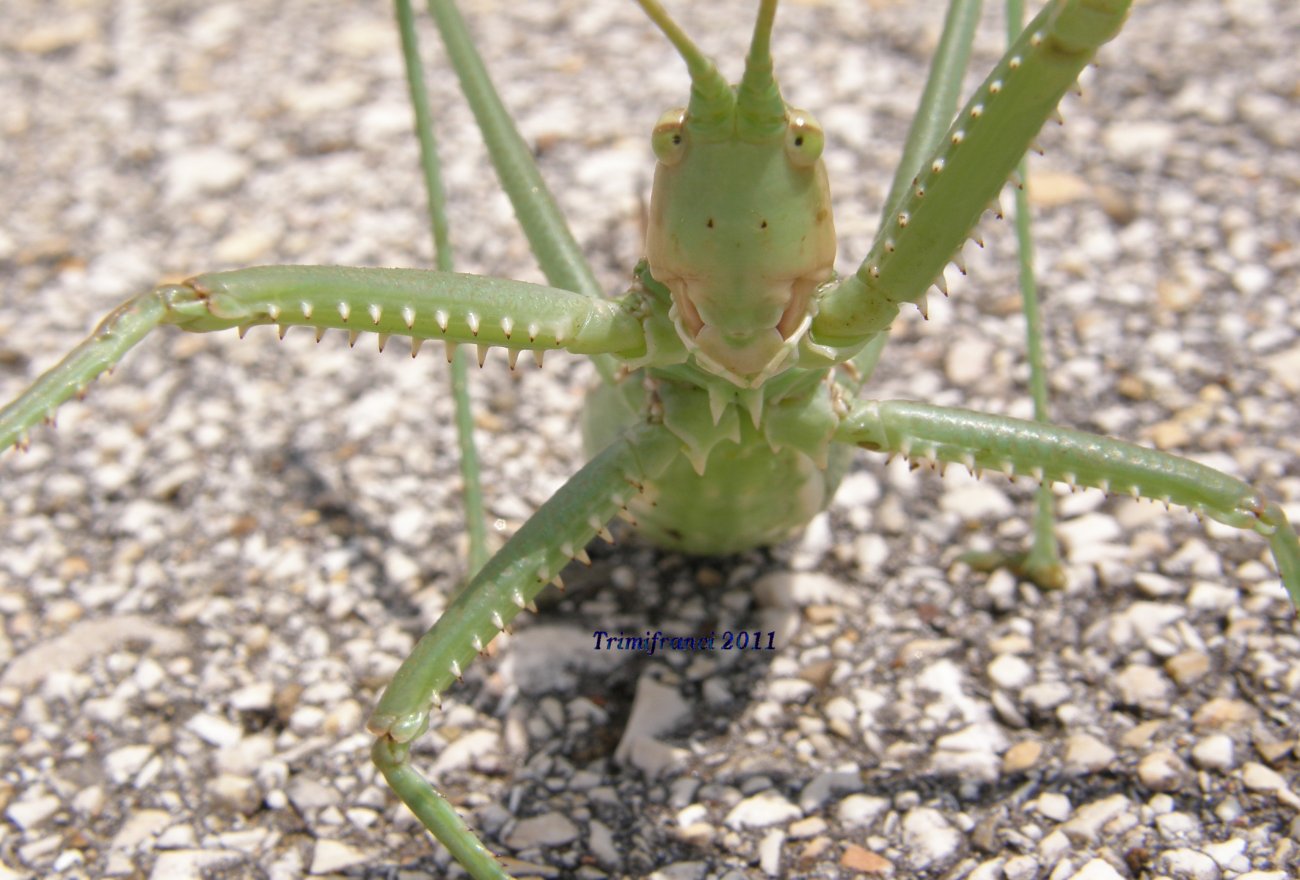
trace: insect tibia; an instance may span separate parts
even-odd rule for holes
[[[199,310],[175,322],[187,329],[204,331],[264,324],[313,326],[319,335],[326,329],[344,329],[353,343],[361,332],[479,345],[480,358],[494,345],[515,351],[563,348],[578,354],[615,353],[631,357],[644,353],[645,344],[639,321],[616,302],[594,299],[569,291],[521,282],[453,273],[403,269],[355,269],[332,267],[287,266],[255,268],[197,276],[182,287]]]
[[[1282,578],[1296,603],[1300,606],[1300,544],[1284,513],[1250,485],[1207,466],[1160,451],[1049,424],[904,401],[863,401],[856,403],[839,428],[838,439],[878,451],[901,454],[913,461],[943,461],[961,464],[972,471],[995,470],[1009,476],[1027,476],[1035,480],[1129,494],[1180,506],[1230,526],[1258,532],[1268,538]]]
[[[822,297],[812,330],[814,338],[862,338],[887,327],[901,302],[915,302],[970,235],[985,208],[1001,216],[997,195],[1096,49],[1118,31],[1127,15],[1128,0],[1068,0],[1049,5],[1026,29],[957,116],[932,158],[921,164],[917,181],[890,210],[868,255],[855,275],[861,284],[842,283]]]
[[[380,701],[371,722],[372,732],[395,737],[393,724],[414,725],[417,714],[426,710],[432,695],[447,690],[498,633],[506,629],[522,609],[529,607],[548,582],[559,580],[560,570],[595,536],[613,540],[606,525],[636,492],[625,477],[631,471],[640,483],[658,475],[674,448],[663,428],[645,427],[630,431],[575,475],[521,528],[456,597],[436,625],[422,637]]]
[[[172,318],[190,304],[184,287],[166,286],[127,301],[112,312],[97,326],[94,332],[56,365],[42,375],[20,396],[0,410],[0,450],[13,446],[24,450],[29,442],[28,430],[40,421],[53,424],[56,408],[73,396],[82,397],[91,381],[114,366],[127,352],[156,326]]]
[[[1254,529],[1267,537],[1271,551],[1283,583],[1296,607],[1300,609],[1300,542],[1293,527],[1281,507],[1275,503],[1256,497],[1253,501],[1253,513],[1257,520]]]

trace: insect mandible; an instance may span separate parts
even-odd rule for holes
[[[83,601],[90,609],[87,620],[136,617],[135,612],[147,612],[150,620],[168,621],[176,625],[138,633],[104,652],[89,671],[59,672],[48,680],[41,697],[54,714],[85,730],[106,733],[104,754],[115,758],[108,764],[113,774],[102,784],[111,801],[123,790],[138,791],[132,784],[158,780],[177,780],[139,798],[143,820],[150,818],[149,810],[180,811],[187,804],[198,804],[201,811],[187,827],[196,828],[205,845],[230,853],[239,851],[210,840],[210,832],[232,831],[266,813],[272,819],[283,814],[283,800],[273,796],[289,790],[292,803],[320,820],[332,805],[314,806],[293,786],[315,770],[323,776],[333,771],[332,762],[339,761],[332,746],[312,745],[313,735],[336,730],[355,731],[360,724],[355,716],[369,710],[368,697],[345,697],[337,705],[332,701],[346,689],[320,683],[323,675],[327,681],[336,676],[341,655],[362,665],[348,673],[371,687],[388,674],[394,658],[401,654],[401,639],[412,629],[409,622],[386,622],[379,634],[359,634],[381,615],[373,584],[366,599],[346,598],[349,590],[374,580],[389,581],[388,593],[377,592],[385,601],[394,598],[402,585],[413,586],[411,559],[420,560],[414,567],[449,579],[454,575],[454,565],[432,561],[422,533],[418,540],[411,533],[419,533],[413,522],[426,527],[450,528],[448,511],[454,509],[454,500],[436,501],[439,494],[454,496],[454,470],[430,464],[443,469],[420,475],[425,479],[383,469],[370,463],[405,443],[418,443],[432,459],[429,450],[451,448],[446,434],[430,439],[418,432],[442,430],[449,418],[424,415],[391,432],[383,421],[390,417],[400,417],[402,408],[437,408],[442,385],[435,385],[417,363],[414,371],[403,359],[387,355],[381,361],[359,351],[348,354],[336,339],[331,351],[328,335],[321,351],[311,344],[308,331],[292,331],[285,346],[277,346],[268,331],[256,331],[242,344],[219,344],[220,356],[210,355],[206,336],[201,347],[189,337],[154,345],[154,355],[146,349],[131,356],[125,363],[129,381],[115,380],[109,387],[92,386],[86,412],[95,413],[97,407],[126,409],[125,415],[77,415],[78,406],[61,413],[63,424],[59,432],[38,432],[34,452],[14,466],[20,471],[10,483],[15,497],[37,500],[16,503],[5,510],[15,529],[6,547],[21,548],[44,536],[45,531],[33,532],[31,513],[53,522],[47,527],[89,528],[96,516],[68,512],[87,485],[106,520],[79,550],[58,549],[62,544],[44,544],[37,559],[58,560],[54,566],[42,561],[33,577],[30,557],[16,552],[11,556],[11,576],[29,576],[35,608],[49,617],[39,624],[46,636],[75,631],[71,619]],[[216,247],[219,262],[228,258],[222,255],[256,253],[259,236],[284,249],[266,256],[295,262],[352,260],[364,264],[428,262],[412,249],[423,238],[410,199],[418,200],[418,188],[408,183],[410,162],[389,161],[401,175],[384,170],[384,178],[395,181],[394,191],[406,193],[400,199],[386,194],[376,220],[362,220],[358,228],[383,228],[379,243],[364,243],[365,238],[349,231],[347,210],[332,207],[344,201],[334,186],[309,188],[303,208],[259,206],[227,219],[210,205],[229,202],[228,194],[221,193],[220,162],[227,157],[201,154],[205,126],[217,124],[200,115],[192,141],[173,146],[194,112],[182,98],[171,110],[160,135],[144,135],[115,125],[124,111],[140,100],[131,91],[133,78],[141,75],[124,63],[122,102],[103,107],[105,133],[101,149],[112,149],[113,166],[121,171],[133,170],[136,165],[149,169],[165,168],[175,190],[151,193],[149,187],[135,188],[126,201],[153,208],[135,225],[125,221],[120,213],[109,222],[104,245],[81,276],[76,264],[81,245],[60,244],[53,235],[37,240],[39,247],[18,252],[14,259],[18,276],[46,272],[66,286],[66,299],[89,295],[105,284],[105,277],[130,277],[133,287],[114,289],[105,299],[109,306],[136,288],[150,286],[160,266],[179,273],[212,264],[213,251],[197,252],[204,245]],[[285,115],[283,134],[249,151],[251,166],[239,184],[231,184],[237,198],[245,190],[275,190],[261,174],[285,153],[298,153],[309,170],[298,173],[318,180],[328,180],[330,171],[345,179],[355,175],[369,162],[347,160],[369,149],[370,140],[397,128],[390,112],[402,99],[395,91],[366,117],[371,126],[340,130],[330,107],[353,103],[364,110],[368,104],[355,95],[356,89],[322,74],[305,77],[322,80],[317,88],[304,87],[285,98],[268,98],[266,105],[254,102],[247,117]],[[242,772],[230,772],[208,784],[183,781],[189,764],[239,771],[239,764],[209,763],[208,749],[223,736],[209,723],[214,716],[239,722],[245,727],[239,747],[251,752],[266,739],[255,730],[258,722],[284,737],[279,741],[285,753],[291,750],[285,743],[297,737],[308,745],[302,749],[305,758],[287,771],[283,760],[268,761],[269,768],[255,776],[254,795],[270,792],[269,809],[248,807],[251,799]],[[263,659],[267,676],[278,659],[278,633],[283,621],[313,612],[327,621],[317,624],[297,623],[285,627],[290,642],[307,655],[296,672],[307,690],[300,706],[290,698],[268,705],[257,692],[250,695],[241,686],[250,684],[257,691],[257,681],[222,681],[223,651],[250,654]],[[659,66],[677,90],[656,97],[649,117],[643,112],[632,118],[641,122],[628,135],[575,133],[555,121],[569,125],[571,110],[552,107],[551,121],[544,119],[534,135],[562,158],[592,151],[589,141],[619,144],[644,140],[644,128],[662,107],[680,101],[680,65],[672,56],[661,56]],[[202,92],[206,79],[219,86],[236,65],[223,57],[234,41],[227,35],[232,24],[220,9],[208,17],[188,19],[189,36],[211,40],[213,48],[198,53],[178,53],[174,78],[183,96],[189,89]],[[947,513],[949,523],[931,526],[932,534],[913,537],[911,541],[940,546],[928,569],[924,564],[910,572],[898,575],[899,583],[919,582],[922,594],[902,605],[913,612],[920,607],[918,622],[901,625],[891,651],[896,654],[919,632],[928,631],[924,606],[950,597],[934,581],[943,577],[936,564],[947,566],[955,549],[944,546],[944,537],[960,531],[954,527],[961,517]],[[350,778],[360,780],[362,797],[345,803],[355,811],[338,831],[326,818],[314,836],[375,845],[380,835],[368,837],[365,811],[383,812],[387,803],[375,804],[374,792],[381,790],[363,768],[358,776],[341,775],[340,786]],[[90,810],[93,796],[74,802],[65,777],[55,770],[50,788],[38,792],[27,788],[18,801],[35,801],[52,791],[62,799],[62,815],[73,816],[72,827],[83,819],[92,831],[101,831],[117,820],[116,810]],[[277,392],[303,408],[293,426],[267,429],[270,413],[285,405],[275,402],[268,412],[252,401],[255,392],[265,391],[271,381],[256,376],[268,368],[285,371]],[[853,261],[865,252],[867,243],[842,233],[854,234],[853,208],[845,210],[845,191],[862,184],[833,179],[842,251]],[[154,401],[171,399],[171,387],[190,386],[190,394],[201,395],[200,415],[176,412],[177,432],[182,439],[167,440],[168,419],[160,416]],[[706,803],[715,812],[721,854],[717,858],[747,859],[754,840],[762,834],[747,832],[738,843],[726,839],[732,834],[723,821],[727,813],[725,785],[720,800]],[[364,29],[320,24],[331,47],[349,57],[360,57],[367,40],[378,40]],[[148,684],[166,693],[157,671],[162,668],[165,677],[194,685],[203,705],[162,705],[148,695]],[[121,696],[123,682],[136,688],[123,698],[141,717],[136,726],[114,729],[117,739],[99,729],[113,720],[113,702],[94,699],[95,693]],[[318,221],[322,229],[336,222],[340,228],[324,234],[322,243],[304,243],[305,235],[278,218],[310,211],[324,218]],[[236,122],[221,117],[219,143],[226,145],[227,153],[249,146],[253,123],[241,117]],[[780,64],[778,71],[793,99],[828,117],[815,98],[795,77],[810,76],[786,69],[798,64]],[[168,535],[191,537],[206,518],[218,517],[217,537],[200,538],[197,548],[174,545],[170,562],[158,551],[169,545]],[[126,244],[138,231],[147,240],[150,229],[175,229],[162,247],[166,251],[152,256],[137,255],[137,246]],[[462,267],[496,274],[504,259],[519,259],[518,255],[503,257],[500,243],[489,242],[482,246],[483,257]],[[930,326],[904,332],[920,339],[922,357],[925,356],[924,340],[945,327],[951,330],[956,319],[944,315],[945,305],[932,306]],[[80,763],[98,766],[98,744],[86,759],[84,747],[64,755],[58,763],[73,779]],[[503,483],[522,480],[528,472],[509,460],[511,447],[499,451],[498,479]],[[909,500],[916,484],[910,478],[890,472],[885,496]],[[646,25],[633,17],[614,38],[629,39],[629,31],[646,47],[658,44]],[[541,439],[502,441],[533,444],[536,447],[563,440],[567,422],[551,415],[551,425]],[[311,364],[299,375],[282,359],[281,348],[296,351],[296,345],[309,353]],[[187,193],[183,159],[208,160],[215,164],[192,173],[200,180],[192,185],[204,191]],[[529,395],[506,383],[499,385],[497,407],[508,407],[513,399],[529,404]],[[188,601],[161,598],[164,584],[174,578],[189,583]],[[372,360],[345,383],[338,379],[339,362],[346,359],[350,372],[359,356]],[[843,551],[821,552],[827,564],[857,564],[860,557]],[[186,646],[192,650],[180,650],[166,640],[178,630],[203,635]],[[377,641],[384,646],[384,658],[355,657],[364,642]],[[122,665],[139,650],[153,657],[137,674]],[[611,220],[592,219],[590,215],[581,219],[593,235],[578,234],[584,241],[598,236],[602,225],[609,225]],[[521,503],[509,498],[500,504],[504,519],[522,518]],[[621,265],[625,276],[606,284],[608,288],[626,286],[626,269],[636,254],[622,259],[604,258],[611,265]],[[44,730],[31,704],[15,717],[39,730]],[[78,40],[72,27],[71,52],[94,54],[84,33]],[[69,334],[82,333],[88,320],[70,316],[62,319]],[[48,839],[49,826],[33,822],[28,843]],[[290,690],[294,670],[280,670],[274,676],[282,691]],[[560,70],[578,65],[569,51],[549,63]],[[21,612],[13,615],[20,625],[13,637],[19,646],[28,644]],[[499,350],[490,355],[487,371],[505,372]],[[57,58],[69,48],[33,51],[30,58]],[[47,475],[40,488],[23,490],[24,478],[30,486],[38,467]],[[78,191],[96,193],[102,182],[90,174]],[[1077,419],[1063,413],[1058,420],[1071,424],[1087,424],[1088,405]],[[300,121],[311,113],[328,114],[317,129]],[[537,782],[527,784],[529,796],[523,804],[533,804],[543,787]],[[61,455],[82,469],[59,476]],[[1071,128],[1049,149],[1049,160],[1058,148],[1065,152]],[[64,229],[78,229],[78,206],[70,210]],[[618,149],[602,153],[606,162],[618,166],[623,159]],[[1139,392],[1127,392],[1148,409],[1160,405]],[[427,609],[439,603],[427,590],[416,595]],[[752,711],[760,718],[767,718],[767,703],[756,698]],[[780,780],[777,788],[789,794],[800,778]],[[856,729],[865,725],[866,713],[861,708],[854,723],[854,736],[865,735]],[[268,62],[248,61],[249,81]],[[624,200],[613,218],[636,216]],[[545,498],[544,488],[525,495],[527,505]],[[1177,546],[1196,539],[1196,526],[1185,530]],[[717,51],[721,58],[730,60],[743,53],[743,41],[739,50]],[[1105,76],[1125,76],[1118,63],[1108,64]],[[169,521],[182,515],[192,522],[189,528],[177,528]],[[581,188],[581,181],[561,187],[561,198]],[[269,484],[282,481],[290,488],[286,495],[268,495],[280,491]],[[1258,556],[1258,545],[1243,545],[1243,557]],[[1263,407],[1278,406],[1266,384]],[[283,605],[300,595],[303,607],[289,611]],[[929,368],[925,372],[931,379],[940,372],[935,368],[932,343]],[[393,373],[389,395],[377,389],[390,379],[377,373]],[[239,480],[245,470],[265,474],[262,479]],[[752,785],[761,774],[729,777]],[[901,376],[891,393],[880,396],[904,396]],[[53,112],[60,101],[55,96],[47,96],[45,108]],[[384,538],[395,532],[397,549],[385,548]],[[313,542],[304,537],[319,526],[324,534]],[[462,723],[469,709],[456,713],[454,704],[447,710]],[[167,842],[158,851],[165,853],[185,850]],[[91,596],[71,603],[69,592],[79,596],[83,587]],[[607,625],[597,613],[586,629]],[[517,41],[530,31],[527,22],[515,31]],[[300,554],[320,554],[315,564],[299,559]],[[884,370],[891,360],[904,358],[891,346]],[[193,671],[184,669],[197,653],[202,658]],[[90,714],[82,711],[79,698],[90,698]],[[673,852],[684,859],[691,852],[690,844]],[[562,846],[552,854],[560,865],[566,856]],[[874,183],[877,202],[883,194],[883,180]],[[1141,160],[1132,156],[1120,158],[1141,169]],[[739,702],[745,707],[745,693],[731,686]],[[537,807],[519,812],[519,817],[544,812]],[[966,392],[978,398],[985,391],[977,385]],[[528,278],[527,269],[500,273]],[[907,728],[901,718],[884,730]],[[900,815],[907,816],[906,797],[897,806]],[[782,26],[794,23],[795,9],[783,19]],[[1285,449],[1287,440],[1260,444]],[[394,494],[406,501],[393,513]],[[885,514],[880,515],[887,536],[891,527]],[[183,255],[178,241],[197,251]],[[341,452],[331,433],[345,438]],[[171,841],[184,840],[184,833],[171,832]],[[1158,377],[1161,361],[1154,367],[1142,365]],[[139,61],[144,71],[150,69],[148,56]],[[289,780],[278,780],[276,773],[291,772]],[[92,75],[103,67],[90,60]],[[665,817],[678,811],[659,806]],[[1165,292],[1175,300],[1186,291]],[[262,623],[244,619],[266,614]],[[116,539],[112,550],[105,550],[109,537]],[[555,370],[554,357],[548,360],[547,372]],[[101,25],[102,33],[113,35],[113,28]],[[1262,464],[1262,474],[1279,465]],[[865,579],[872,584],[879,583],[879,574]],[[135,112],[148,117],[151,112],[142,107]],[[343,386],[332,392],[327,389],[333,382]],[[737,12],[734,23],[749,20]],[[1184,359],[1161,353],[1181,365]],[[856,264],[842,265],[842,271],[852,271]],[[244,500],[232,507],[233,499],[243,494]],[[808,542],[809,553],[816,553],[815,542]],[[252,627],[251,636],[243,636],[243,627]],[[92,307],[98,313],[106,311],[101,303]],[[107,208],[125,209],[114,200]],[[49,296],[49,284],[41,287],[42,295]],[[242,423],[236,410],[247,409]],[[435,513],[419,513],[427,504]],[[187,822],[176,822],[174,828],[186,828]],[[847,512],[841,508],[837,516],[847,519]],[[387,239],[405,240],[399,243],[381,243]],[[223,109],[244,109],[239,103]],[[11,382],[16,389],[27,380]],[[450,738],[455,732],[449,728],[443,732]],[[992,237],[988,223],[981,228]],[[475,163],[465,163],[461,168],[474,168]],[[132,761],[144,756],[138,768]],[[832,152],[836,133],[831,129]],[[365,456],[355,450],[365,445]],[[323,446],[335,452],[319,453]],[[1177,562],[1171,564],[1171,571],[1177,572]],[[455,700],[456,688],[447,699]],[[400,341],[391,344],[400,351]],[[242,569],[237,575],[227,569]],[[482,760],[491,769],[490,758]]]

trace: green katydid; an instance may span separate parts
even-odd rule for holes
[[[866,318],[839,299],[827,299],[815,319],[784,304],[775,310],[779,319],[757,327],[723,326],[730,314],[714,321],[707,308],[685,298],[667,277],[660,278],[666,288],[642,272],[635,311],[594,305],[557,293],[503,283],[490,289],[481,281],[465,281],[466,293],[441,285],[428,311],[408,317],[405,309],[414,307],[409,284],[423,285],[416,275],[398,273],[359,275],[362,289],[353,286],[347,275],[272,270],[204,276],[196,285],[169,287],[169,296],[185,298],[202,291],[202,309],[182,302],[176,313],[189,309],[198,325],[213,321],[213,313],[241,305],[205,299],[219,289],[237,292],[246,284],[255,289],[256,313],[218,314],[212,328],[223,322],[231,326],[267,322],[289,323],[291,308],[299,311],[293,320],[315,326],[326,324],[352,330],[354,314],[370,322],[361,328],[401,334],[415,329],[431,338],[447,338],[469,343],[513,343],[513,348],[527,348],[523,340],[577,351],[592,350],[631,355],[633,362],[648,354],[645,328],[646,314],[657,324],[651,337],[669,357],[656,365],[666,371],[655,401],[635,400],[629,408],[632,413],[652,412],[651,427],[635,429],[647,441],[637,451],[596,459],[603,464],[586,473],[589,484],[577,500],[594,507],[571,520],[577,527],[573,535],[553,533],[565,529],[554,520],[536,519],[533,533],[544,531],[540,545],[525,584],[499,584],[504,602],[482,608],[483,619],[496,628],[514,614],[517,606],[531,601],[534,579],[539,586],[556,574],[562,557],[580,555],[589,531],[600,531],[589,521],[593,513],[602,523],[615,508],[628,501],[635,507],[636,495],[629,493],[623,471],[632,465],[647,472],[632,474],[633,483],[654,486],[657,467],[676,467],[673,481],[690,486],[686,491],[697,494],[689,473],[704,465],[714,444],[740,434],[768,445],[800,448],[800,456],[822,468],[833,455],[832,439],[900,452],[907,431],[926,434],[927,439],[913,440],[912,452],[923,456],[949,427],[945,419],[934,418],[934,411],[914,408],[855,406],[846,392],[843,400],[804,392],[789,369],[797,352],[800,366],[848,357],[866,341],[862,335]],[[956,427],[955,445],[934,450],[939,457],[996,470],[1003,460],[964,444],[973,424],[982,437],[1017,435],[1028,447],[1022,452],[999,451],[1028,473],[1040,468],[1051,478],[1073,473],[1081,483],[1109,481],[1112,488],[1126,489],[1129,482],[1145,483],[1151,470],[1169,465],[1168,459],[1150,458],[1154,464],[1135,463],[1132,471],[1093,472],[1087,449],[1069,463],[1062,466],[1056,457],[1036,457],[1032,450],[1037,442],[1027,427],[1017,427],[1004,420],[992,419]],[[758,517],[748,523],[751,533],[740,536],[725,523],[716,537],[701,540],[703,526],[721,519],[715,514],[688,528],[680,525],[692,510],[684,504],[675,519],[652,526],[666,540],[694,550],[737,550],[743,545],[774,539],[797,524],[783,520],[762,526]],[[392,732],[394,723],[418,728],[425,720],[413,706],[429,703],[427,693],[411,698],[396,690],[397,711],[381,707],[378,726],[380,732]],[[1190,469],[1182,483],[1164,489],[1178,499],[1204,507],[1220,503],[1214,496],[1178,494],[1217,490],[1208,471]],[[913,236],[925,234],[924,212],[911,205],[887,213]],[[1265,514],[1264,527],[1277,526],[1285,537],[1285,522],[1274,508],[1257,510],[1223,510],[1220,515],[1239,524],[1257,513]],[[436,650],[477,648],[491,639],[476,630],[459,630],[450,642],[439,640]],[[798,275],[806,304],[813,288],[829,276],[824,263]],[[736,219],[720,214],[703,217],[705,227],[730,236]],[[686,277],[673,266],[671,257],[660,257],[660,271],[652,243],[651,271],[666,276]],[[863,265],[864,284],[871,284],[876,268],[888,269],[888,259],[877,254],[878,263]],[[445,677],[467,662],[458,656],[429,671]],[[931,163],[931,175],[951,173],[956,165],[946,156]],[[1276,539],[1283,569],[1295,549],[1292,540]],[[684,381],[703,382],[699,394],[687,387],[677,398],[667,386]],[[392,285],[395,299],[380,301],[374,291],[378,284]],[[673,123],[669,119],[656,133],[656,139],[672,141]],[[1083,442],[1073,435],[1058,434],[1053,449],[1062,449],[1062,437],[1077,447]],[[801,149],[805,144],[787,144],[784,130],[777,142],[782,151]],[[980,182],[980,175],[964,173],[940,179]],[[943,205],[940,186],[927,184],[930,199]],[[656,144],[668,153],[660,162],[673,162],[672,152],[681,144]],[[779,224],[775,218],[758,217],[760,231]],[[465,602],[481,601],[482,591],[471,586]],[[479,859],[477,872],[491,876],[492,865]],[[612,437],[616,429],[604,424],[592,430]],[[620,457],[624,459],[608,475],[599,471]],[[1114,12],[1107,27],[1117,28],[1123,12]],[[694,358],[694,366],[679,366],[684,352]],[[803,513],[815,512],[823,499],[815,498]],[[983,182],[992,193],[1000,173]],[[639,512],[642,521],[656,516],[648,507]],[[519,311],[519,303],[528,298],[536,306]],[[967,208],[977,213],[988,195]],[[640,386],[625,383],[618,387],[639,393]],[[798,415],[783,422],[782,413],[796,410]],[[405,774],[405,768],[388,765],[389,772]],[[784,377],[787,384],[780,396],[774,393]],[[1224,482],[1222,492],[1243,491]],[[609,405],[617,406],[616,394],[607,394]],[[993,117],[994,102],[989,98],[987,117]],[[900,228],[897,242],[906,246],[907,240]],[[461,857],[472,864],[477,856],[469,854]],[[957,241],[964,237],[966,230],[956,229]],[[664,227],[656,227],[652,216],[651,229],[661,233]],[[675,316],[668,310],[670,302],[678,308]],[[818,319],[826,323],[819,338]],[[666,429],[677,439],[668,443]],[[672,506],[667,497],[658,507]],[[41,399],[41,412],[51,400]],[[727,304],[713,304],[724,313]],[[401,320],[390,328],[384,321]],[[940,254],[939,269],[948,257]],[[388,747],[381,738],[381,753]],[[1131,452],[1139,460],[1145,453]],[[912,427],[901,428],[908,418]],[[906,213],[906,224],[898,218]]]

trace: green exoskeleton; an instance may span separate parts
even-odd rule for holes
[[[1126,0],[1056,0],[1032,20],[962,109],[954,108],[977,4],[954,2],[941,55],[871,248],[859,265],[836,277],[836,237],[823,151],[826,138],[813,113],[787,105],[777,84],[769,47],[777,3],[761,0],[742,79],[733,87],[654,0],[639,3],[684,58],[691,80],[689,103],[663,113],[650,136],[656,163],[643,256],[626,291],[606,299],[566,229],[486,78],[454,5],[437,0],[430,5],[548,284],[420,270],[285,266],[203,274],[134,298],[108,317],[93,336],[0,413],[0,446],[28,443],[28,431],[163,322],[198,332],[266,325],[365,332],[478,347],[481,361],[491,347],[507,348],[512,366],[522,352],[564,351],[593,358],[600,380],[583,411],[582,433],[591,459],[488,559],[401,665],[370,718],[374,762],[405,804],[475,878],[501,878],[506,872],[444,796],[420,774],[410,752],[446,693],[503,630],[620,514],[657,545],[694,554],[732,554],[783,541],[827,508],[859,447],[911,460],[1159,499],[1266,538],[1285,589],[1300,603],[1300,547],[1281,507],[1261,490],[1201,464],[1157,451],[1051,425],[944,406],[862,397],[901,306],[922,305],[1067,90],[1098,49],[1120,30],[1129,9]],[[1058,562],[1029,572],[1050,581]],[[398,8],[410,48],[409,9]]]

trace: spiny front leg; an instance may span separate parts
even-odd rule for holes
[[[436,624],[421,638],[388,687],[367,726],[378,738],[372,750],[373,760],[396,792],[427,828],[475,878],[498,880],[508,875],[456,813],[453,807],[409,762],[411,742],[428,728],[429,708],[487,645],[559,572],[572,557],[584,558],[583,547],[597,534],[606,535],[605,526],[649,480],[661,474],[680,446],[663,426],[641,425],[625,434],[577,473],[523,526],[453,602]]]
[[[1143,497],[1179,505],[1228,525],[1257,532],[1267,538],[1281,578],[1294,603],[1300,607],[1300,541],[1281,508],[1250,485],[1214,469],[1177,456],[1072,429],[958,409],[901,401],[862,401],[855,404],[836,435],[841,441],[922,461],[957,463],[976,473],[986,470]]]
[[[27,447],[29,428],[41,421],[53,424],[57,408],[73,396],[83,394],[91,381],[114,365],[136,344],[166,319],[170,307],[163,290],[134,298],[121,305],[106,317],[91,335],[76,347],[55,366],[43,374],[20,396],[0,410],[0,452],[11,446]]]
[[[595,299],[557,288],[500,278],[414,269],[369,269],[305,266],[274,266],[200,275],[185,283],[207,308],[211,321],[186,325],[186,329],[210,330],[266,324],[342,329],[354,335],[364,332],[377,333],[382,345],[391,334],[479,345],[481,358],[491,346],[505,346],[513,352],[563,349],[576,354],[615,353],[631,355],[645,351],[640,321],[617,303]]]
[[[1099,48],[1118,33],[1127,15],[1130,0],[1060,0],[1048,6],[1033,20],[959,114],[935,155],[926,162],[891,216],[885,217],[871,250],[857,272],[825,288],[811,331],[815,342],[844,346],[886,329],[896,317],[901,303],[922,301],[929,286],[942,283],[943,267],[954,257],[1064,95]]]
[[[425,339],[442,339],[449,347],[462,343],[477,344],[480,366],[491,346],[507,347],[512,368],[521,351],[532,350],[539,365],[545,350],[561,349],[580,354],[614,353],[626,356],[645,354],[645,338],[639,318],[617,302],[594,299],[561,289],[503,279],[417,269],[360,269],[320,266],[279,266],[254,268],[201,275],[179,285],[164,286],[128,301],[108,316],[87,340],[40,378],[28,391],[0,410],[0,449],[24,444],[29,428],[42,420],[52,421],[56,408],[117,362],[158,324],[172,324],[196,333],[277,324],[282,335],[291,326],[313,326],[319,335],[327,329],[346,329],[354,342],[361,332],[375,332],[381,349],[392,334],[411,337],[413,356]]]

